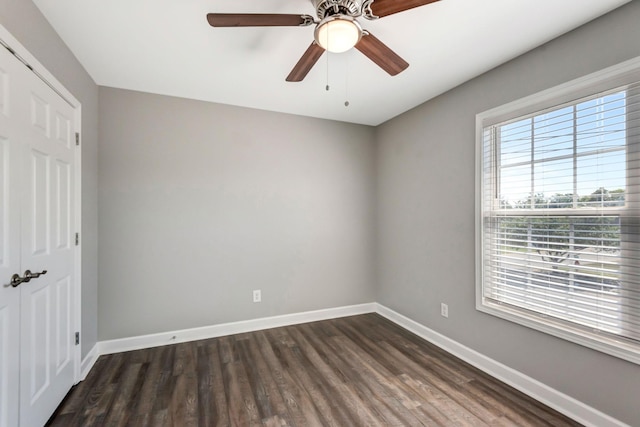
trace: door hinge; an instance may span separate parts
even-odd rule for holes
[[[80,334],[79,332],[75,332],[75,345],[79,345],[80,343]]]
[[[79,235],[80,234],[76,232],[75,235],[75,245],[78,246],[79,244],[79,239],[80,241]]]
[[[80,136],[79,132],[76,132],[75,134],[76,146],[79,146],[80,144]]]

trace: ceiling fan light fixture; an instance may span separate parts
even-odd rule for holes
[[[354,47],[360,40],[362,36],[362,28],[354,18],[344,15],[334,15],[326,18],[321,21],[316,28],[314,34],[315,40],[321,47],[330,52],[335,53],[340,53],[345,52]]]

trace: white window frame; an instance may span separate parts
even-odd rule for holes
[[[484,246],[483,219],[483,191],[485,175],[483,160],[484,128],[534,113],[631,83],[640,81],[640,56],[633,59],[592,74],[495,108],[476,115],[476,285],[476,309],[482,312],[585,346],[640,365],[640,344],[636,345],[623,340],[617,340],[609,335],[604,335],[574,327],[566,323],[493,302],[485,298],[483,291],[483,250]]]

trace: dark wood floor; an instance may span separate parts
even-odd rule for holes
[[[575,422],[476,369],[375,314],[370,314],[110,355],[100,357],[86,379],[72,390],[48,424],[52,426],[417,426],[578,426]]]

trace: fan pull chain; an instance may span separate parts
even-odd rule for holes
[[[329,61],[330,53],[328,49],[327,48],[326,54],[327,58],[326,63],[326,91],[328,91],[330,90],[329,81]],[[327,28],[327,34],[330,30],[330,28]],[[328,35],[328,40],[330,39]]]
[[[326,66],[326,91],[328,91],[330,90],[329,81],[329,60],[330,54],[327,50],[326,55],[327,55]]]
[[[349,77],[349,56],[347,53],[346,57],[345,78],[345,103],[344,101],[345,108],[349,106]]]

